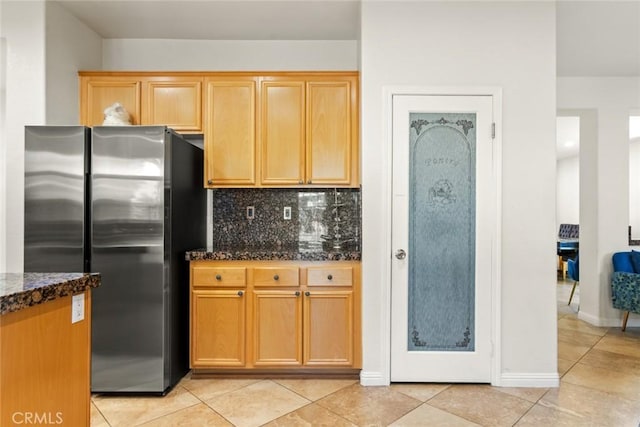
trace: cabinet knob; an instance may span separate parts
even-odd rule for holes
[[[211,179],[210,178],[207,182],[208,185],[213,185],[213,180]]]
[[[310,296],[310,292],[308,291],[306,291],[305,294],[305,296]]]
[[[307,184],[312,184],[312,182],[313,181],[309,180],[308,179]]]
[[[293,294],[297,297],[300,296],[300,291],[297,291]]]
[[[217,274],[215,277],[216,280],[220,281],[222,278],[220,274]]]
[[[330,273],[327,277],[327,279],[331,281],[333,278],[333,277]]]
[[[244,292],[240,290],[240,291],[237,292],[238,297],[239,296],[243,296]]]
[[[274,275],[273,279],[276,281],[280,280],[279,279],[279,275],[275,274],[277,275]]]
[[[305,183],[304,182],[303,180],[299,180],[298,183],[299,184],[301,185]]]

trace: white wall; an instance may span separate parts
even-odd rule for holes
[[[580,187],[579,176],[579,156],[574,156],[557,160],[557,174],[556,215],[556,229],[559,229],[559,224],[579,224],[580,217],[579,194]]]
[[[363,257],[363,376],[369,384],[389,382],[388,354],[380,342],[388,339],[389,332],[381,314],[389,311],[387,266],[389,257],[383,243],[388,236],[381,236],[389,201],[380,196],[389,187],[390,175],[385,157],[387,142],[383,132],[384,112],[383,88],[388,85],[429,86],[497,86],[503,89],[502,259],[501,344],[496,350],[502,360],[497,383],[505,384],[507,376],[513,385],[548,385],[557,383],[557,357],[555,252],[548,250],[555,245],[556,156],[555,137],[556,108],[555,91],[555,5],[550,2],[363,2],[361,32]]]
[[[79,124],[79,88],[77,71],[91,69],[100,69],[102,65],[102,38],[97,34],[55,2],[47,2],[46,11],[46,125],[70,125]]]
[[[169,40],[147,39],[104,39],[103,44],[103,70],[118,70],[222,71],[267,70],[271,71],[292,70],[333,70],[337,71],[358,69],[358,42],[354,40],[302,41],[234,41],[212,40]]]
[[[632,139],[630,144],[629,155],[630,156],[629,163],[630,172],[629,175],[629,186],[630,207],[629,212],[630,218],[629,223],[632,227],[632,238],[637,241],[640,234],[640,137]]]
[[[628,250],[629,198],[629,148],[628,123],[630,110],[640,108],[640,77],[562,77],[557,80],[557,103],[559,109],[581,110],[589,114],[581,115],[580,192],[580,234],[581,244],[580,299],[581,303],[579,317],[597,326],[620,326],[620,311],[612,309],[610,293],[611,256],[615,251]],[[633,314],[628,325],[640,324]]]
[[[0,231],[0,271],[19,272],[23,271],[23,228],[24,154],[24,125],[29,124],[43,124],[45,119],[45,1],[3,1],[0,28],[1,35],[6,41],[6,81],[5,116],[0,153],[4,174],[0,179],[4,186],[1,193],[5,203],[0,206],[0,218],[4,217]]]
[[[86,67],[101,67],[101,40],[99,36],[55,3],[40,1],[1,1],[1,35],[6,43],[5,72],[6,88],[3,126],[0,144],[0,169],[3,173],[0,183],[0,192],[3,196],[0,213],[0,271],[22,272],[23,268],[24,180],[24,125],[62,124],[78,124],[78,85],[77,70]]]

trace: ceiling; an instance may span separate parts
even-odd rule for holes
[[[108,0],[47,0],[57,2],[104,38],[142,38],[228,40],[358,40],[360,36],[360,0]],[[557,1],[557,75],[562,76],[640,76],[640,0],[561,1]]]
[[[47,0],[57,2],[104,38],[135,38],[233,40],[360,40],[360,0],[95,0]],[[559,0],[556,4],[556,67],[558,76],[640,76],[640,0],[627,0],[575,1]],[[578,123],[570,118],[560,118],[557,129],[558,158],[577,155],[579,140]],[[575,140],[576,144],[570,147],[566,146],[566,140]]]

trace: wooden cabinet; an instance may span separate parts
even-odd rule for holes
[[[191,342],[191,367],[216,365],[230,367],[241,367],[245,365],[246,357],[246,341],[245,337],[246,329],[246,269],[241,267],[237,268],[229,268],[214,266],[205,266],[191,270],[191,326],[190,330]]]
[[[249,77],[233,77],[227,78],[220,77],[206,79],[205,164],[205,187],[234,186],[253,186],[256,181],[256,102],[257,78]]]
[[[191,261],[191,361],[194,375],[232,371],[241,373],[264,372],[292,373],[299,372],[309,373],[356,374],[361,366],[360,321],[360,263],[352,261],[313,262],[293,261]],[[240,277],[246,277],[245,300],[232,293],[239,288]],[[247,272],[231,279],[230,271]],[[244,339],[244,347],[238,341]]]
[[[106,76],[94,77],[81,75],[80,82],[80,120],[81,124],[89,127],[102,125],[104,118],[104,109],[118,101],[130,114],[131,124],[136,125],[141,124],[141,82],[138,78],[132,77],[122,77]]]
[[[80,123],[86,126],[101,126],[104,119],[104,109],[116,102],[121,103],[129,113],[132,125],[165,125],[181,133],[203,133],[202,109],[203,77],[198,75],[156,75],[147,73],[107,72],[80,72]]]
[[[208,188],[243,187],[359,187],[359,81],[357,72],[114,72],[80,71],[80,123],[87,126],[102,126],[105,108],[118,101],[128,110],[133,125],[166,125],[181,133],[204,133],[205,157],[204,186]]]
[[[358,142],[357,79],[352,76],[329,77],[315,76],[301,76],[296,79],[292,77],[269,77],[262,80],[261,93],[261,184],[265,186],[287,186],[308,185],[331,186],[355,186],[359,184],[358,173]]]
[[[202,122],[202,90],[203,78],[165,77],[149,79],[143,82],[142,101],[142,113],[141,124],[156,125],[165,125],[179,132],[186,133],[202,133],[203,129]]]

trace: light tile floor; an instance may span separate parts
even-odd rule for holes
[[[165,397],[127,397],[93,396],[91,426],[299,426],[312,425],[335,426],[486,426],[640,426],[640,328],[628,328],[625,334],[618,328],[597,328],[577,319],[579,289],[570,307],[566,304],[572,284],[562,281],[558,285],[558,367],[561,377],[560,388],[503,388],[486,385],[432,384],[393,384],[389,387],[363,387],[351,380],[233,379],[191,380],[188,375]]]

